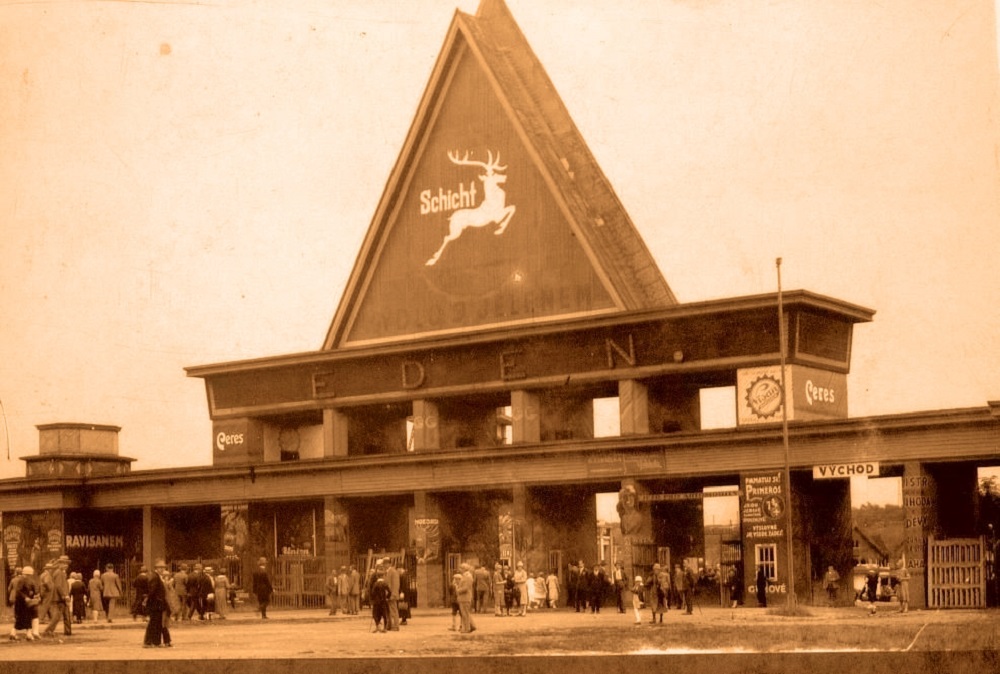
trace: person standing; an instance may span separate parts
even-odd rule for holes
[[[824,575],[823,582],[823,587],[827,593],[828,603],[832,607],[836,604],[840,578],[839,574],[831,564]]]
[[[469,633],[474,632],[477,628],[471,614],[474,590],[474,579],[472,574],[471,567],[467,562],[460,565],[461,578],[458,584],[457,591],[457,598],[461,621],[461,633]]]
[[[400,616],[398,607],[400,591],[400,576],[394,560],[390,557],[387,561],[386,576],[385,574],[386,583],[389,589],[388,606],[388,629],[391,631],[399,631]]]
[[[157,647],[161,645],[168,647],[172,647],[171,636],[168,627],[169,623],[170,609],[167,599],[165,582],[163,577],[166,572],[165,560],[157,559],[154,564],[154,570],[153,574],[147,574],[146,595],[144,599],[144,610],[148,620],[144,638],[144,648]]]
[[[97,622],[103,606],[103,585],[101,581],[101,575],[99,570],[95,569],[91,578],[88,584],[90,606],[92,621]]]
[[[767,604],[767,577],[766,577],[763,565],[759,565],[757,569],[756,578],[756,594],[758,605],[762,608],[766,608]]]
[[[590,573],[582,559],[577,564],[578,572],[576,577],[575,598],[575,602],[576,612],[586,611],[587,607],[587,602],[590,586]]]
[[[567,608],[578,608],[577,601],[577,589],[579,582],[579,567],[574,563],[570,563],[568,567],[567,576]]]
[[[115,608],[123,593],[120,578],[114,570],[113,564],[106,564],[105,572],[101,575],[102,591],[102,602],[107,622],[111,623]]]
[[[224,572],[220,569],[219,573],[216,575],[214,584],[215,606],[215,612],[219,619],[226,619],[228,611],[228,597],[230,589],[230,581]]]
[[[607,584],[607,579],[603,567],[595,564],[590,575],[590,589],[589,593],[590,601],[590,609],[591,613],[595,614],[599,613],[603,602]]]
[[[349,592],[350,578],[346,567],[341,566],[337,577],[337,598],[340,609],[344,614],[350,614]]]
[[[522,561],[518,561],[514,572],[513,577],[517,590],[517,595],[519,607],[518,616],[525,616],[527,612],[529,602],[527,590],[527,584],[528,576]]]
[[[898,564],[897,577],[898,582],[896,590],[897,598],[901,608],[900,609],[902,613],[908,612],[908,606],[910,599],[910,593],[909,584],[911,576],[908,570],[905,559],[900,559]]]
[[[385,576],[384,560],[378,560],[375,567],[366,584],[367,594],[371,609],[375,632],[386,632],[390,629],[389,614],[389,607],[390,591]]]
[[[331,569],[325,581],[324,588],[327,605],[329,610],[328,613],[329,616],[336,616],[339,602],[339,577],[336,569]]]
[[[505,575],[501,564],[497,562],[494,567],[492,579],[493,589],[494,615],[499,616],[503,615],[504,607],[504,597]]]
[[[262,619],[267,619],[267,609],[273,592],[273,588],[269,574],[267,570],[267,559],[261,556],[258,561],[258,568],[253,572],[252,579],[252,590],[257,599],[258,605]]]
[[[134,622],[140,617],[145,621],[147,617],[144,607],[146,598],[148,593],[149,575],[147,568],[142,565],[137,576],[133,581],[132,585],[135,592],[132,605],[131,612]]]
[[[624,599],[625,585],[625,576],[622,562],[619,561],[615,563],[612,573],[612,579],[618,613],[625,613]]]
[[[178,601],[179,609],[174,616],[174,620],[178,622],[182,620],[186,619],[188,606],[188,592],[187,588],[188,576],[188,564],[182,563],[177,571],[173,576],[173,585]]]
[[[738,564],[731,567],[729,571],[728,586],[732,609],[743,603],[743,588],[742,567]]]
[[[475,587],[475,594],[473,610],[477,613],[481,613],[485,612],[486,602],[490,592],[491,584],[490,574],[483,564],[479,564],[476,568],[474,573]]]
[[[360,604],[361,582],[360,573],[355,566],[351,565],[349,569],[349,585],[348,589],[349,605],[350,609],[348,614],[357,615],[360,609]]]
[[[48,626],[42,634],[46,637],[54,638],[55,629],[59,622],[63,621],[63,632],[65,636],[72,636],[72,621],[69,604],[70,599],[67,572],[70,559],[66,556],[61,556],[57,559],[51,575],[52,581],[52,607],[50,611],[50,618]]]

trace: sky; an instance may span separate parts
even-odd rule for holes
[[[0,4],[0,397],[5,425],[0,447],[0,477],[24,476],[22,457],[38,452],[38,423],[73,422],[121,425],[120,453],[137,459],[133,470],[210,464],[212,437],[203,381],[186,377],[184,367],[319,349],[456,9],[474,13],[478,2],[465,0],[224,0],[200,2],[26,2]],[[1000,259],[996,15],[992,0],[913,0],[750,3],[738,0],[507,0],[510,9],[681,303],[776,292],[775,258],[782,257],[782,288],[807,290],[875,309],[875,320],[855,329],[849,400],[851,417],[982,405],[1000,398],[1000,293],[995,264]]]

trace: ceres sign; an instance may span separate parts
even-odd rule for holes
[[[242,445],[244,442],[244,433],[228,433],[220,431],[216,436],[216,449],[221,452],[226,451],[227,448],[238,445]]]

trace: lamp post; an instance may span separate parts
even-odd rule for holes
[[[788,553],[788,585],[787,604],[790,609],[795,603],[795,582],[792,526],[793,520],[791,483],[790,478],[790,459],[787,410],[788,401],[786,391],[786,343],[787,339],[783,311],[783,299],[781,281],[781,267],[782,257],[777,257],[776,261],[778,296],[778,311],[781,391],[782,434],[784,453],[784,490],[787,501],[786,510],[786,544]]]

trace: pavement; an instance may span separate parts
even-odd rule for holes
[[[33,643],[0,641],[0,674],[43,674],[72,671],[76,674],[142,674],[159,671],[168,663],[171,674],[230,672],[236,661],[242,674],[284,671],[306,674],[337,668],[338,674],[411,671],[438,674],[453,669],[456,658],[464,662],[463,674],[485,674],[493,670],[509,674],[560,671],[572,661],[573,674],[607,674],[620,671],[623,656],[631,664],[627,672],[674,670],[724,674],[728,672],[829,671],[842,674],[845,669],[880,671],[872,665],[887,657],[885,672],[1000,671],[1000,611],[912,611],[903,615],[892,607],[871,618],[864,609],[811,607],[809,618],[786,618],[755,608],[734,609],[699,605],[692,616],[671,609],[663,626],[635,625],[632,612],[578,613],[564,609],[531,611],[526,617],[495,617],[492,613],[474,614],[478,629],[470,635],[449,630],[452,620],[450,609],[414,609],[412,619],[397,632],[373,633],[370,614],[329,616],[325,609],[271,609],[266,621],[248,607],[230,613],[228,618],[170,624],[173,648],[142,648],[145,624],[128,616],[108,622],[91,622],[73,626],[73,636],[64,638],[60,625],[56,638]],[[747,652],[740,640],[754,634],[795,635],[797,630],[838,634],[886,634],[875,653],[870,646],[836,646],[809,653],[778,645],[779,652]],[[928,634],[977,634],[974,648],[955,646],[957,651],[943,657],[937,652],[920,652]],[[0,635],[12,627],[9,616],[0,620]]]

